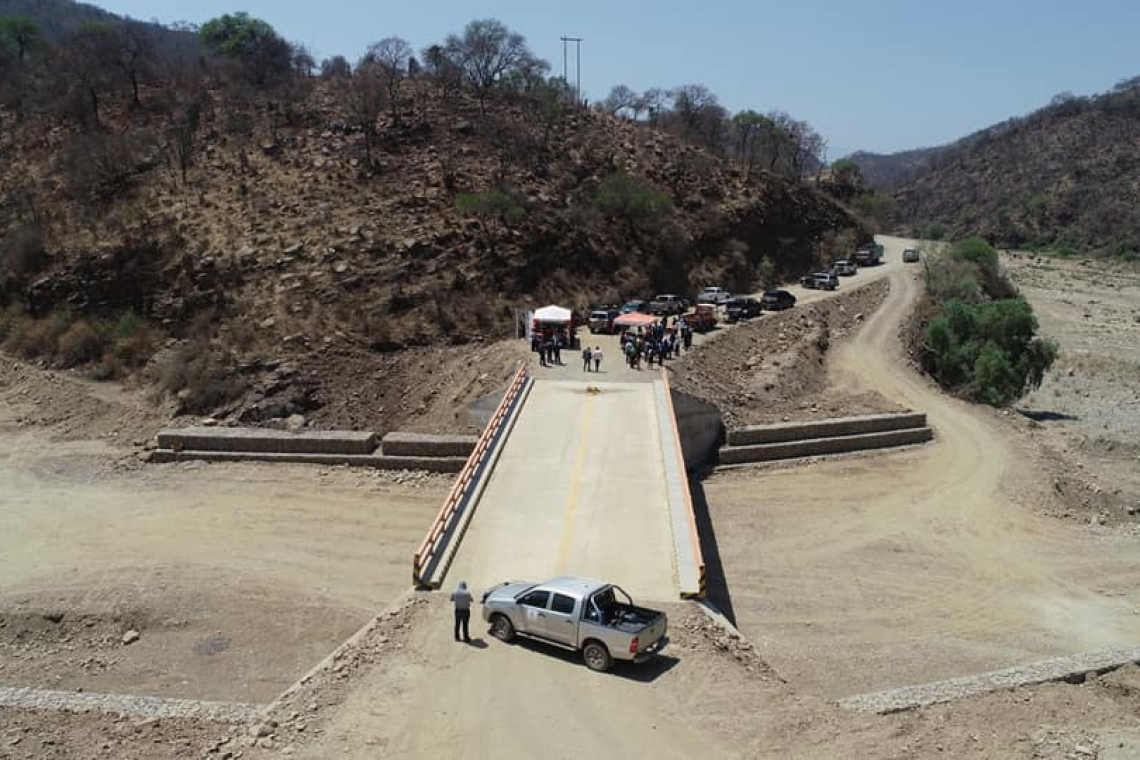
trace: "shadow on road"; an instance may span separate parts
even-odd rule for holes
[[[696,523],[700,540],[701,550],[706,570],[706,599],[716,608],[735,626],[736,619],[726,578],[717,543],[715,531],[710,515],[703,485],[695,474],[689,482]]]
[[[1080,418],[1063,413],[1043,410],[1035,410],[1017,409],[1018,413],[1025,417],[1039,422],[1077,420]]]
[[[677,665],[680,660],[667,654],[658,654],[644,663],[636,664],[631,662],[615,661],[611,669],[604,675],[622,678],[643,683],[651,683]],[[527,650],[535,656],[546,656],[560,660],[570,666],[586,669],[580,653],[563,649],[537,640],[517,636],[508,643],[495,642],[499,645],[516,647]]]

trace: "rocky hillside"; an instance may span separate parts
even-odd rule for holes
[[[930,158],[927,166],[897,191],[896,217],[914,233],[958,238],[977,233],[1003,247],[1040,247],[1102,252],[1134,259],[1140,248],[1140,217],[1135,213],[1140,197],[1140,82],[1122,82],[1113,92],[1090,98],[1060,96],[1049,106],[1027,116],[992,127],[940,150]]]
[[[391,368],[359,357],[513,335],[517,310],[553,301],[580,308],[662,290],[689,292],[714,281],[735,289],[755,287],[757,265],[766,256],[791,273],[806,269],[826,239],[856,225],[842,208],[801,183],[763,174],[748,180],[715,154],[643,125],[562,104],[542,106],[506,94],[481,105],[470,92],[449,90],[426,78],[401,80],[397,103],[362,128],[350,81],[302,77],[265,98],[238,87],[209,86],[188,100],[159,81],[143,85],[140,106],[106,95],[94,125],[80,126],[52,109],[0,110],[0,182],[5,198],[0,207],[0,308],[7,304],[6,350],[30,356],[43,341],[68,343],[67,365],[90,359],[86,333],[67,322],[84,319],[122,320],[128,313],[145,319],[168,367],[153,371],[169,389],[202,385],[188,409],[208,412],[252,386],[260,403],[284,387],[307,387],[282,405],[266,402],[253,419],[337,402],[336,393],[360,393],[344,376],[327,383],[347,351],[371,382]],[[39,321],[13,329],[13,309]],[[639,203],[647,193],[658,200],[648,212]]]

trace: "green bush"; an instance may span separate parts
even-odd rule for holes
[[[971,304],[958,299],[951,299],[942,304],[940,315],[930,321],[925,332],[924,364],[934,377],[945,386],[963,391],[975,400],[995,406],[1002,406],[1019,398],[1030,389],[1039,387],[1045,373],[1055,360],[1057,353],[1055,341],[1036,338],[1037,321],[1029,304],[1022,297]]]
[[[649,225],[662,219],[670,212],[673,206],[671,198],[668,193],[623,172],[617,171],[604,178],[595,194],[594,203],[602,212],[610,216],[625,220],[634,236],[639,227]]]
[[[987,241],[978,237],[973,237],[955,243],[950,250],[951,257],[976,264],[983,271],[988,269],[997,270],[998,266],[998,252]]]

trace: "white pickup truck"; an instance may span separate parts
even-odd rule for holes
[[[490,623],[492,636],[507,642],[517,634],[583,653],[585,664],[594,671],[606,671],[617,660],[643,662],[661,651],[667,643],[667,618],[665,613],[635,606],[629,596],[619,587],[593,579],[564,576],[539,584],[523,582],[506,582],[487,591],[482,598],[484,620]]]

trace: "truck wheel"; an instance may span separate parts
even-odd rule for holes
[[[504,642],[510,641],[515,636],[515,630],[513,625],[509,618],[502,614],[497,614],[492,617],[490,632],[492,636]]]
[[[603,672],[609,669],[612,665],[612,659],[608,651],[604,645],[597,642],[591,641],[583,648],[583,656],[586,666],[595,672]]]

